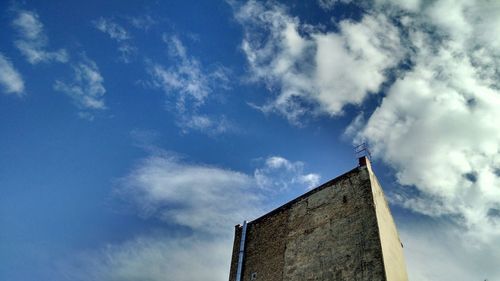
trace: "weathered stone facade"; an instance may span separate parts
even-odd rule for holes
[[[241,281],[318,281],[333,280],[386,281],[406,281],[407,277],[402,248],[393,219],[382,191],[367,159],[362,157],[360,166],[320,186],[265,215],[247,224],[247,228]],[[236,281],[239,247],[242,234],[242,226],[236,226],[231,267],[229,281]]]

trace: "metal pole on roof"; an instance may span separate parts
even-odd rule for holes
[[[371,154],[367,143],[365,142],[362,143],[354,147],[355,153],[358,158],[361,157],[366,156],[370,161],[371,159]]]

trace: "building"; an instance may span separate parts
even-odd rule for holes
[[[236,226],[229,280],[234,281],[323,281],[330,280],[369,281],[408,281],[401,241],[382,190],[367,158],[362,156],[359,160],[359,166],[348,172],[314,189],[253,221]]]

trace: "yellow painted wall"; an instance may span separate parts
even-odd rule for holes
[[[386,273],[387,281],[406,281],[408,280],[405,262],[403,252],[403,246],[400,240],[395,223],[392,216],[387,202],[382,189],[375,175],[372,170],[369,161],[367,167],[369,171],[371,181],[377,219],[379,230],[385,269]]]

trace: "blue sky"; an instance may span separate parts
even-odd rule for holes
[[[375,170],[384,188],[401,235],[411,280],[495,280],[500,278],[500,132],[497,124],[500,117],[500,38],[500,4],[486,1],[385,1],[313,0],[276,2],[202,1],[155,2],[133,1],[65,1],[55,2],[3,1],[0,5],[0,135],[0,280],[34,280],[223,280],[227,278],[234,225],[255,217],[358,165],[353,146],[366,141],[372,151]]]

